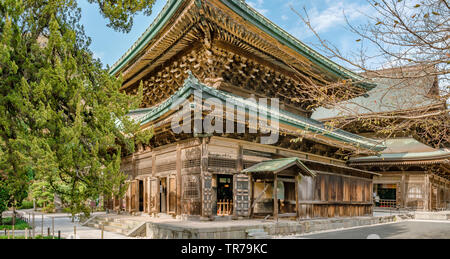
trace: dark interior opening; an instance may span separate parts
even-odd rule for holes
[[[139,211],[142,212],[144,211],[144,186],[143,181],[139,181]]]
[[[397,191],[396,187],[390,185],[384,184],[378,184],[376,190],[375,205],[378,207],[395,207],[396,205],[396,199]]]
[[[160,181],[160,213],[167,213],[167,200],[166,202],[167,194],[167,185],[166,178],[161,178]]]
[[[217,199],[220,200],[228,200],[232,201],[233,199],[233,177],[229,175],[218,175],[217,178]]]

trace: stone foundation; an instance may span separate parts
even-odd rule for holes
[[[147,223],[146,230],[146,237],[156,239],[248,239],[248,233],[255,230],[260,230],[265,232],[271,236],[279,236],[301,234],[323,231],[379,224],[395,222],[401,219],[397,216],[382,216],[380,217],[363,217],[353,218],[331,219],[296,221],[270,222],[255,222],[248,224],[242,224],[230,222],[225,226],[214,226],[214,223],[209,226],[203,226],[199,227],[164,223]]]

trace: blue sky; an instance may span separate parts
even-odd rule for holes
[[[343,13],[344,8],[347,16],[352,24],[362,24],[366,22],[364,14],[370,12],[370,8],[366,1],[358,0],[246,0],[249,4],[272,21],[305,43],[316,49],[317,42],[314,35],[305,27],[299,17],[290,8],[292,5],[297,11],[302,12],[305,7],[311,19],[312,24],[318,33],[337,47],[345,54],[350,54],[356,44],[357,36],[348,31]],[[90,47],[96,57],[101,59],[104,65],[113,65],[132,45],[153,21],[156,16],[161,10],[165,4],[167,0],[156,0],[151,16],[138,15],[135,17],[134,24],[132,31],[128,34],[117,32],[106,26],[107,22],[99,13],[96,6],[88,3],[86,0],[80,0],[79,4],[82,9],[82,22],[85,27],[86,34],[92,39],[92,43]]]

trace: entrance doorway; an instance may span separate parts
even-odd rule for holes
[[[144,210],[144,183],[141,179],[139,182],[139,212],[143,212]]]
[[[161,178],[160,181],[160,213],[167,213],[167,179],[165,178]]]
[[[375,195],[375,206],[378,207],[397,207],[397,184],[376,184],[375,186],[374,184],[375,191],[374,189]]]
[[[229,175],[217,175],[217,215],[222,216],[232,215],[233,211],[233,176]]]

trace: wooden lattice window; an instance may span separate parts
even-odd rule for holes
[[[162,164],[157,166],[157,170],[158,172],[175,171],[176,169],[176,162],[172,162],[174,163]]]
[[[237,160],[233,159],[217,158],[210,158],[209,157],[208,162],[209,167],[224,168],[231,168],[235,169],[237,166]]]
[[[412,185],[414,186],[410,186],[408,190],[408,198],[413,199],[421,199],[423,198],[423,194],[422,187],[421,185]]]
[[[200,199],[200,182],[198,177],[196,176],[191,176],[184,176],[183,179],[183,195],[184,199]]]
[[[152,174],[152,167],[146,167],[148,168],[143,168],[138,170],[138,175],[143,175]]]
[[[184,170],[185,168],[189,168],[200,167],[201,163],[201,160],[199,159],[195,159],[193,160],[187,160],[183,161],[183,166]]]

